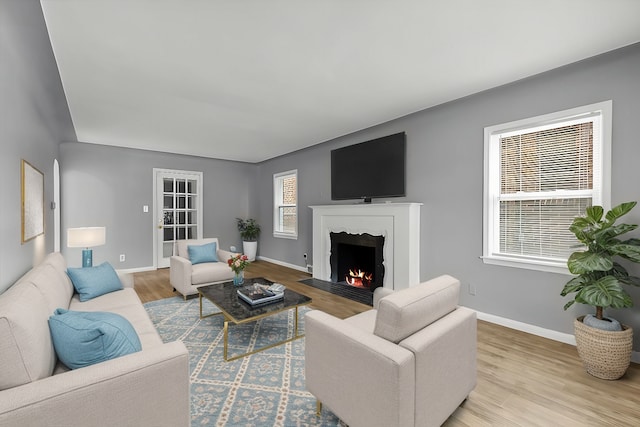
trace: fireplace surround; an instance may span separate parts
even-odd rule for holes
[[[313,279],[332,281],[331,264],[331,233],[345,233],[359,235],[383,236],[384,240],[382,252],[384,274],[382,286],[391,289],[403,289],[418,284],[420,280],[420,211],[421,203],[379,203],[371,204],[337,205],[309,206],[313,211]]]

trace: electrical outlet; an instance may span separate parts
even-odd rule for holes
[[[473,296],[477,295],[476,294],[476,288],[475,284],[471,283],[469,283],[468,288],[469,294]]]
[[[125,254],[120,254],[119,259],[120,262],[125,262],[126,258]]]

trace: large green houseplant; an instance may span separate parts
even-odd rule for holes
[[[632,238],[621,241],[620,236],[636,229],[638,225],[616,224],[617,220],[631,211],[638,202],[626,202],[613,208],[605,214],[601,206],[587,207],[585,216],[576,217],[569,228],[584,247],[570,255],[567,264],[569,271],[576,276],[566,283],[561,293],[562,297],[573,293],[573,299],[564,305],[565,310],[577,302],[595,307],[595,322],[589,322],[597,328],[583,324],[584,315],[574,321],[578,351],[589,373],[600,378],[616,379],[622,376],[628,367],[631,353],[633,331],[629,327],[622,325],[617,332],[596,329],[616,329],[603,326],[609,319],[604,317],[604,310],[608,308],[624,308],[633,306],[633,301],[622,285],[640,286],[640,278],[630,275],[626,269],[615,260],[619,257],[633,262],[640,263],[640,239]],[[610,357],[614,353],[620,356],[620,363],[611,362]],[[612,348],[614,341],[619,341],[620,348]]]
[[[256,241],[259,235],[261,230],[259,224],[253,219],[248,219],[236,218],[237,222],[237,226],[243,241]]]
[[[253,219],[248,219],[236,218],[237,222],[237,226],[243,241],[243,253],[248,256],[249,261],[254,261],[257,253],[257,239],[261,230],[259,224]]]
[[[614,207],[603,217],[604,209],[600,206],[587,207],[585,216],[575,218],[569,229],[586,248],[586,250],[576,251],[569,258],[567,263],[569,271],[577,276],[573,278],[567,283],[562,291],[562,297],[575,292],[575,297],[564,306],[565,311],[576,302],[596,307],[596,317],[602,320],[604,308],[623,308],[633,306],[633,301],[622,285],[640,286],[640,278],[629,275],[626,269],[614,260],[616,256],[635,262],[640,262],[640,239],[633,238],[621,241],[618,237],[637,228],[637,225],[621,224],[615,224],[616,220],[631,211],[637,202],[627,202]]]

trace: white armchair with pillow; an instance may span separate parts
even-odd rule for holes
[[[233,279],[234,274],[226,261],[235,254],[231,252],[220,249],[217,237],[176,241],[176,252],[170,259],[170,282],[174,289],[187,298],[187,296],[197,294],[197,287]]]
[[[413,287],[395,292],[379,287],[374,294],[374,309],[343,320],[318,310],[308,312],[305,317],[305,371],[307,388],[318,399],[319,407],[323,404],[351,427],[370,426],[400,427],[415,426],[440,426],[468,396],[476,385],[476,314],[472,310],[457,306],[460,284],[456,278],[444,275]]]

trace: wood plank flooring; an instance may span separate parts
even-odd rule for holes
[[[477,386],[466,401],[454,413],[444,425],[448,427],[527,426],[640,426],[640,365],[633,364],[622,379],[615,381],[600,380],[589,375],[583,369],[575,347],[482,321],[478,321],[478,367]],[[311,308],[319,309],[342,318],[370,309],[370,307],[302,284],[297,281],[310,275],[263,261],[256,261],[250,265],[245,274],[249,277],[263,277],[282,283],[291,289],[309,296],[314,300]],[[161,269],[156,271],[135,273],[135,288],[143,302],[175,296],[169,281],[169,269]]]
[[[263,277],[275,282],[282,283],[290,289],[313,298],[310,308],[319,309],[338,317],[343,318],[371,309],[370,306],[336,296],[330,293],[299,283],[299,280],[311,277],[309,274],[263,261],[256,261],[251,263],[245,271],[245,277],[249,278],[258,277]],[[173,291],[169,281],[169,269],[160,269],[155,271],[135,273],[134,277],[135,283],[135,288],[143,303],[146,302],[178,295],[180,294]]]

